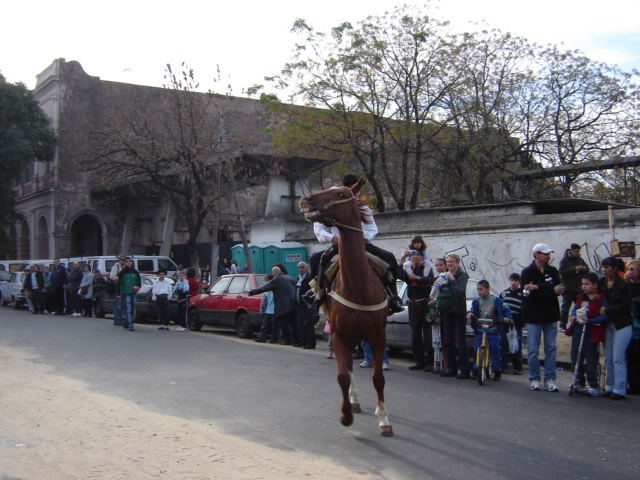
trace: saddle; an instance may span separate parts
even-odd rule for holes
[[[327,291],[332,291],[339,271],[339,258],[335,250],[330,250],[323,255],[320,263],[317,278],[310,281],[310,286],[317,298],[321,298],[325,295]],[[384,285],[392,281],[394,277],[389,270],[390,267],[388,263],[368,252],[366,252],[368,262],[370,266],[378,276]],[[326,263],[324,255],[330,255],[330,260]]]

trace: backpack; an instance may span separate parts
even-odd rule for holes
[[[453,289],[451,283],[446,283],[448,284],[443,284],[438,293],[436,299],[436,309],[443,313],[452,313],[457,309],[458,305],[458,299],[454,296]]]

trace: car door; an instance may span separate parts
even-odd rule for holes
[[[403,348],[410,348],[411,344],[411,330],[409,322],[408,305],[407,307],[408,297],[407,284],[403,282],[403,285],[398,284],[400,295],[403,305],[405,305],[405,310],[402,312],[396,313],[388,317],[387,334],[387,343],[396,347]],[[392,330],[392,337],[389,339],[389,331]]]
[[[226,291],[232,278],[231,276],[222,276],[211,287],[209,291],[208,297],[202,299],[197,302],[197,306],[200,318],[203,323],[213,325],[217,324],[220,307]]]
[[[220,308],[216,315],[221,325],[225,325],[230,326],[235,325],[236,310],[246,302],[247,292],[250,290],[249,285],[249,275],[233,275],[225,293],[222,297],[220,303]]]

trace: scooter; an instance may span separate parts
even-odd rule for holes
[[[582,330],[580,340],[579,348],[574,369],[572,382],[568,389],[569,396],[573,396],[573,395],[577,390],[578,373],[580,365],[582,361],[582,354],[587,326],[585,322],[582,326]]]

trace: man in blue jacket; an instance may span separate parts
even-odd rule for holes
[[[56,315],[65,315],[66,305],[66,290],[68,282],[68,276],[66,267],[61,263],[59,258],[54,258],[54,267],[51,273],[51,286],[53,293],[55,312]]]

